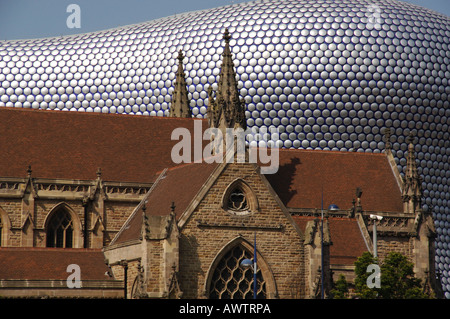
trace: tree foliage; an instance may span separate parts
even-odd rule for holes
[[[367,270],[368,266],[372,264],[378,264],[377,258],[374,258],[372,254],[368,252],[364,252],[362,256],[357,259],[355,263],[355,291],[358,297],[365,299],[376,299],[379,295],[379,288],[369,288],[367,284],[367,280],[370,274]]]
[[[331,295],[333,299],[348,299],[349,291],[348,286],[349,286],[343,274],[341,274],[338,279],[334,284],[334,289],[331,290]]]
[[[378,263],[378,261],[370,252],[365,252],[355,263],[355,291],[358,297],[366,299],[424,299],[430,297],[423,292],[421,280],[415,277],[413,263],[408,260],[407,257],[397,252],[392,252],[388,254],[382,263]],[[379,264],[381,273],[380,288],[368,288],[367,280],[371,273],[367,271],[367,267],[372,264]]]

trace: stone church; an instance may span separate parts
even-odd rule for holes
[[[374,252],[373,222],[377,223],[377,254],[382,259],[391,251],[403,252],[414,264],[416,276],[421,279],[427,289],[435,290],[434,251],[434,225],[431,213],[421,209],[421,179],[417,172],[413,140],[409,143],[406,174],[400,175],[390,149],[389,131],[386,130],[386,151],[380,154],[369,153],[279,149],[279,167],[275,174],[262,174],[262,163],[238,160],[235,149],[231,150],[234,161],[174,163],[171,152],[178,142],[171,133],[179,127],[194,133],[197,125],[220,130],[246,128],[245,106],[240,97],[229,43],[230,35],[225,31],[221,71],[216,93],[209,90],[208,119],[195,119],[191,116],[181,51],[169,117],[148,117],[0,108],[0,293],[0,297],[57,298],[87,297],[96,298],[253,298],[253,281],[255,277],[257,298],[320,298],[322,293],[327,298],[338,275],[344,274],[349,281],[353,280],[355,260],[365,251]],[[79,269],[80,285],[72,286],[73,269]],[[242,266],[244,260],[253,261],[256,256],[256,269]],[[373,220],[372,215],[382,216],[381,221]],[[248,147],[244,157],[248,159]]]

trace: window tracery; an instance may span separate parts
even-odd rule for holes
[[[231,192],[228,199],[228,206],[227,204],[228,209],[236,211],[245,211],[249,210],[249,207],[247,199],[245,194],[240,187],[235,187]]]
[[[73,222],[69,212],[63,209],[61,209],[54,213],[49,222],[47,230],[47,247],[73,248],[73,235],[74,231]]]
[[[253,191],[250,186],[241,179],[237,179],[228,186],[224,193],[222,201],[222,208],[226,211],[232,214],[240,215],[244,215],[250,213],[258,211],[259,207],[258,205],[258,201]]]
[[[212,276],[209,294],[210,299],[253,299],[253,267],[245,268],[240,265],[243,259],[253,259],[252,254],[240,245],[237,245],[225,254],[216,267]],[[257,299],[266,298],[266,284],[258,266],[256,280],[257,278]]]

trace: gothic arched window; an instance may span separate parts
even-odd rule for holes
[[[47,227],[47,247],[52,247],[73,248],[73,237],[74,231],[72,219],[70,213],[64,209],[60,209],[53,213]]]
[[[212,276],[209,292],[209,297],[213,299],[253,299],[253,267],[245,268],[241,265],[242,260],[253,258],[252,254],[240,245],[237,245],[231,249],[221,258],[216,267]],[[257,299],[266,298],[266,285],[258,266],[257,269]]]
[[[238,179],[231,183],[228,187],[224,193],[222,201],[222,208],[226,211],[233,214],[239,215],[243,215],[249,213],[258,211],[259,208],[258,201],[253,191],[249,185],[241,179]]]

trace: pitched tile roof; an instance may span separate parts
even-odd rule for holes
[[[330,263],[333,265],[353,265],[357,258],[361,256],[363,252],[367,251],[367,247],[359,227],[355,218],[341,217],[328,217],[328,227],[330,234],[331,245],[330,246]],[[317,219],[320,226],[320,218],[309,216],[302,216],[294,215],[293,218],[303,233],[306,229],[307,222]]]
[[[178,141],[171,141],[171,133],[175,128],[186,127],[193,133],[194,119],[166,118],[101,114],[92,114],[0,108],[0,144],[3,150],[0,154],[0,177],[25,177],[27,166],[32,165],[33,177],[77,179],[94,179],[98,167],[102,167],[102,179],[111,181],[154,182],[162,169],[169,168],[149,195],[146,213],[153,216],[169,214],[171,203],[175,201],[177,217],[181,215],[217,165],[203,162],[199,164],[176,165],[171,158],[171,149]],[[402,204],[400,191],[385,154],[280,149],[279,156],[280,167],[277,173],[266,177],[287,208],[320,208],[323,191],[325,209],[331,204],[336,204],[342,209],[350,209],[357,186],[363,190],[362,205],[364,210],[402,212]],[[46,279],[50,277],[67,278],[64,266],[76,255],[79,263],[85,263],[90,252],[79,250],[62,250],[2,249],[0,251],[0,275],[9,278],[28,276],[42,276],[47,271]],[[332,258],[337,263],[351,261],[364,247],[356,221],[352,219],[330,219],[330,229],[332,242]],[[115,242],[122,242],[139,237],[142,223],[142,213],[137,213],[129,220]],[[31,262],[21,266],[19,260],[23,260],[25,253],[29,254]],[[98,258],[95,263],[99,269],[104,269]],[[92,277],[104,275],[104,271],[95,274],[92,268]],[[203,122],[202,128],[207,129],[207,120],[198,120]],[[104,255],[92,252],[94,259]],[[86,263],[87,276],[91,272]],[[4,267],[9,263],[16,267]]]
[[[168,215],[171,211],[172,201],[175,206],[175,213],[177,218],[182,214],[201,188],[218,164],[214,163],[210,164],[203,162],[201,163],[194,163],[182,165],[166,170],[148,196],[145,209],[148,216],[155,216]],[[114,243],[120,243],[139,238],[142,226],[142,210],[139,210],[136,214],[129,219],[123,230],[114,241]]]
[[[333,218],[329,218],[329,228],[332,245],[330,247],[330,264],[349,265],[353,265],[357,258],[361,256],[363,252],[368,250],[360,229],[355,218],[340,218],[337,217]]]
[[[183,127],[194,133],[194,120],[183,118],[166,118],[142,116],[127,116],[115,114],[104,114],[0,108],[0,144],[3,150],[0,154],[0,177],[25,177],[28,165],[32,165],[33,177],[74,179],[83,180],[95,179],[97,168],[102,167],[102,179],[110,181],[135,182],[153,182],[157,172],[178,165],[171,159],[171,149],[179,140],[171,141],[171,135],[174,129]],[[362,203],[364,209],[376,211],[402,211],[401,194],[385,154],[280,149],[280,170],[267,178],[286,206],[292,208],[320,208],[323,187],[325,205],[336,204],[343,210],[351,207],[357,187],[361,187],[363,192]],[[183,187],[189,187],[189,180],[179,179]],[[197,120],[202,122],[202,129],[207,129],[207,120]],[[185,200],[181,198],[175,202]]]
[[[324,204],[337,204],[342,210],[351,208],[357,186],[363,189],[362,201],[363,209],[371,211],[402,211],[402,204],[400,192],[393,174],[385,155],[379,154],[298,150],[280,150],[280,167],[278,173],[265,175],[285,205],[290,208],[321,208],[322,192],[322,184],[324,191]],[[181,215],[218,164],[210,164],[204,162],[181,165],[168,169],[147,198],[146,215],[168,215],[173,201],[177,218]],[[124,230],[113,243],[118,243],[139,238],[142,225],[142,211],[128,221]],[[349,229],[358,224],[354,222],[349,224],[340,223],[335,225],[347,225]],[[342,230],[345,235],[347,230]]]
[[[149,215],[165,215],[169,213],[173,201],[175,205],[175,211],[177,218],[181,215],[195,196],[201,189],[203,185],[210,176],[214,170],[219,164],[215,163],[208,164],[208,163],[203,162],[201,163],[194,163],[182,165],[168,169],[153,191],[149,194],[146,210]]]
[[[66,280],[73,271],[67,272],[68,265],[73,264],[80,266],[80,270],[81,280],[113,280],[113,278],[104,274],[110,269],[105,265],[103,252],[99,249],[53,248],[24,248],[2,247],[0,250],[0,279],[56,280]]]
[[[363,192],[361,202],[364,210],[377,211],[402,212],[403,208],[400,191],[389,163],[385,154],[330,151],[279,149],[279,169],[277,173],[265,175],[285,205],[290,208],[321,208],[322,202],[322,189],[324,200],[324,209],[334,203],[341,209],[348,209],[352,207],[352,201],[356,198],[355,194],[357,186],[361,188]]]
[[[0,155],[0,177],[26,177],[27,167],[31,165],[33,177],[91,180],[96,178],[97,169],[101,167],[103,180],[127,182],[150,182],[157,171],[176,165],[171,159],[171,149],[179,140],[171,140],[172,131],[176,128],[187,127],[192,133],[194,119],[140,116],[128,116],[116,114],[104,114],[73,112],[61,112],[38,110],[16,109],[1,107],[0,112],[0,144],[2,148]],[[206,120],[197,120],[206,123]],[[208,127],[204,123],[203,128]]]

